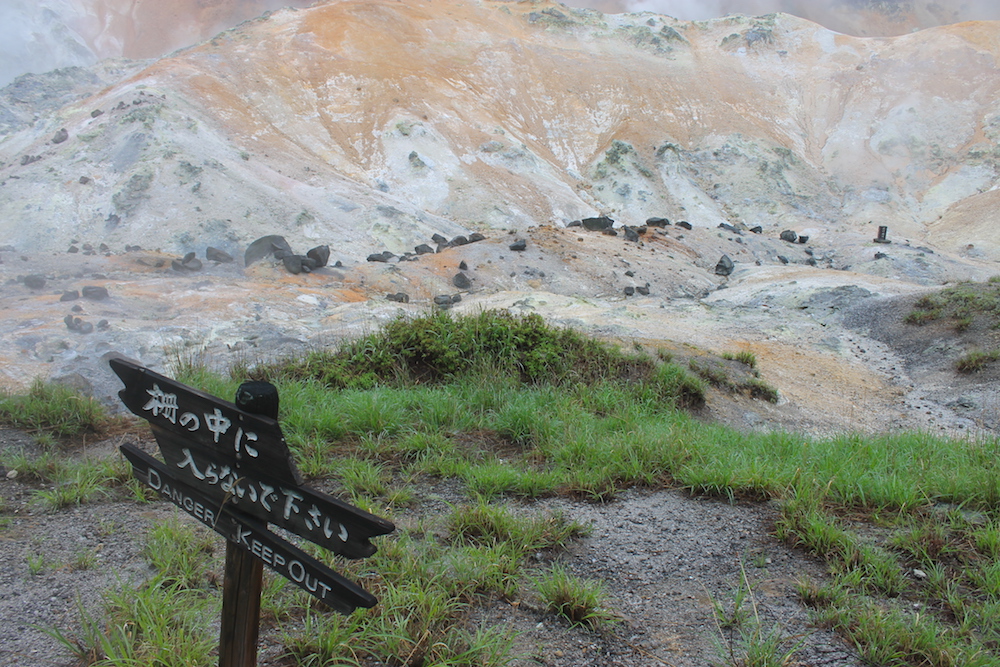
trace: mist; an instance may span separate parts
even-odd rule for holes
[[[153,58],[201,42],[238,23],[283,6],[305,7],[315,0],[81,0],[0,0],[0,88],[26,72],[40,73],[62,67],[92,64],[103,58],[118,57],[133,59]],[[994,0],[940,0],[932,1],[896,0],[897,12],[882,21],[868,21],[860,11],[873,4],[868,0],[565,0],[568,6],[593,8],[608,13],[645,11],[669,15],[682,20],[704,20],[732,14],[758,15],[786,11],[834,30],[858,36],[883,36],[960,21],[1000,19],[1000,4]]]
[[[857,15],[858,10],[876,4],[865,0],[567,0],[566,5],[591,8],[608,13],[636,12],[645,11],[664,14],[683,20],[705,20],[732,14],[741,14],[753,16],[779,12],[793,14],[836,30],[828,23],[850,14]],[[993,0],[938,0],[934,2],[924,2],[908,0],[897,0],[892,3],[902,12],[911,14],[917,21],[917,27],[923,28],[950,23],[973,20],[1000,20],[1000,4]]]

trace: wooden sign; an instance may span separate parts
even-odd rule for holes
[[[256,644],[259,627],[260,573],[263,564],[343,614],[376,604],[376,597],[291,543],[269,531],[266,524],[273,523],[324,548],[350,558],[365,558],[377,550],[369,539],[395,530],[392,523],[304,485],[277,421],[277,391],[268,383],[246,383],[241,387],[237,405],[189,387],[125,359],[115,358],[108,363],[126,385],[118,394],[131,411],[149,422],[164,459],[163,463],[129,444],[120,447],[137,479],[227,539],[227,549],[220,654],[220,667],[249,667],[256,664]],[[255,393],[249,385],[264,384],[271,392]]]
[[[127,385],[119,395],[132,412],[148,420],[166,462],[172,471],[171,477],[184,482],[218,505],[225,503],[251,517],[274,524],[347,558],[363,558],[372,555],[377,549],[368,539],[394,531],[392,523],[321,492],[301,485],[301,478],[276,420],[245,412],[235,405],[186,386],[128,361],[113,358],[111,367]]]
[[[231,511],[228,507],[206,497],[193,488],[173,477],[173,473],[168,466],[146,454],[132,445],[126,444],[121,447],[122,453],[132,465],[135,477],[165,498],[205,525],[258,558],[266,566],[336,610],[345,613],[350,613],[359,607],[372,608],[378,602],[371,594],[292,544],[267,530],[261,523]]]

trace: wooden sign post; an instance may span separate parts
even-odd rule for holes
[[[121,445],[121,453],[130,461],[136,478],[227,539],[219,667],[252,667],[256,661],[262,569],[265,565],[341,613],[349,614],[359,607],[371,608],[377,601],[374,596],[286,540],[266,529],[271,522],[320,546],[348,558],[365,558],[377,551],[370,538],[393,532],[394,524],[304,485],[276,420],[278,409],[277,390],[267,383],[243,383],[233,404],[179,383],[126,359],[111,359],[110,366],[126,386],[118,395],[131,411],[149,422],[164,459],[163,463],[130,444]]]

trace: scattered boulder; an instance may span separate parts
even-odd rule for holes
[[[71,245],[67,250],[67,252],[72,254],[79,253],[79,250],[80,251],[78,247],[74,245]]]
[[[473,243],[481,241],[486,239],[485,235],[480,233],[476,232],[469,235],[468,239],[468,243]]]
[[[173,260],[171,265],[174,270],[181,272],[192,272],[201,270],[203,266],[202,262],[196,256],[194,252],[189,252],[180,260]]]
[[[786,265],[789,263],[789,259],[786,257],[778,254],[777,258],[781,263]]]
[[[724,223],[719,223],[718,227],[727,231],[737,234],[742,234],[742,231],[736,227],[730,224],[722,222]]]
[[[724,254],[717,263],[715,270],[716,275],[724,276],[728,276],[734,271],[734,263],[729,256]]]
[[[459,269],[460,271],[464,271],[468,270],[468,265],[466,261],[462,260],[459,265]]]
[[[400,303],[409,303],[410,298],[408,294],[401,292],[393,294],[387,294],[386,297],[387,300]]]
[[[284,268],[290,273],[296,275],[304,272],[308,272],[305,268],[302,261],[302,256],[298,255],[286,255],[281,258]]]
[[[234,258],[223,250],[210,246],[206,248],[205,255],[207,260],[219,263],[230,263],[234,261]]]
[[[448,246],[448,240],[443,236],[437,233],[432,236],[432,241],[439,246]]]
[[[452,278],[452,283],[456,288],[466,290],[472,288],[472,282],[464,272],[460,272]]]
[[[76,290],[68,290],[64,291],[60,298],[60,302],[65,302],[72,301],[76,300],[80,298],[80,293]]]
[[[763,230],[762,226],[758,225],[750,229],[751,232],[755,234],[760,234],[764,231]]]
[[[96,301],[104,300],[110,297],[108,291],[104,286],[84,286],[81,291],[83,298]]]
[[[618,236],[618,232],[614,229],[612,228],[608,228],[601,231],[602,234],[608,236],[614,236],[614,237]]]
[[[95,118],[101,115],[103,115],[103,110],[99,109],[95,109],[90,114],[92,118]]]
[[[794,231],[790,230],[783,230],[778,237],[782,240],[791,243],[796,243],[798,236]]]
[[[269,256],[274,256],[275,251],[283,251],[288,254],[292,254],[292,251],[285,238],[279,235],[270,235],[259,238],[250,244],[245,252],[244,260],[245,266],[249,266],[255,262]]]
[[[436,250],[427,244],[420,244],[413,249],[417,255],[429,254],[433,254]]]
[[[106,319],[101,319],[97,325],[97,330],[104,331],[110,328],[110,322]]]
[[[509,250],[517,252],[522,252],[526,250],[527,245],[526,240],[522,239],[518,239],[513,243],[509,245]]]
[[[52,139],[52,143],[57,144],[62,143],[68,140],[69,136],[68,132],[66,128],[62,128],[56,132]]]
[[[807,243],[809,239],[809,236],[803,235],[798,237],[798,243],[803,244]]]
[[[639,294],[644,296],[648,296],[650,292],[650,288],[648,283],[643,286],[636,286],[635,291]]]
[[[315,268],[320,268],[324,267],[328,264],[330,255],[330,249],[328,245],[319,245],[307,251],[306,256],[315,262]]]
[[[452,295],[438,295],[433,298],[434,304],[438,306],[445,307],[450,307],[452,303]]]
[[[624,292],[625,296],[633,296],[635,293],[635,287],[633,286],[627,286],[624,288]]]
[[[622,228],[624,233],[626,241],[631,242],[638,243],[640,240],[639,235],[636,230],[629,226],[625,226]]]
[[[612,228],[614,220],[606,216],[600,216],[598,217],[584,218],[581,222],[584,228],[590,231],[601,231]]]
[[[78,181],[81,185],[86,185],[90,183],[91,183],[92,179],[90,177],[86,176],[81,176]]]
[[[692,230],[692,226],[689,222],[685,221],[680,221],[676,223],[676,226],[680,227],[687,230]]]
[[[64,318],[64,322],[69,330],[77,333],[86,334],[93,332],[94,328],[93,324],[85,321],[78,317],[72,315],[68,315]]]
[[[30,289],[36,290],[44,288],[46,282],[46,278],[39,274],[31,274],[23,277],[23,284]]]
[[[660,217],[651,217],[646,220],[646,225],[650,227],[658,227],[662,228],[671,225],[669,219]]]
[[[460,235],[453,238],[450,243],[453,246],[460,246],[468,244],[469,242],[468,238],[462,235]]]
[[[42,155],[23,155],[20,161],[20,165],[23,166],[29,165],[42,159]]]
[[[582,225],[582,221],[580,220],[573,220],[566,224],[567,229],[568,228],[575,227],[581,227]]]
[[[375,253],[368,255],[367,260],[369,262],[387,262],[395,256],[394,254],[389,251],[385,251],[381,253]]]
[[[889,256],[885,253],[881,252],[877,252],[874,256],[875,261],[876,260],[887,259]]]

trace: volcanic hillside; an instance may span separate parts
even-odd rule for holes
[[[0,146],[0,241],[23,250],[66,247],[76,236],[111,245],[138,244],[184,253],[210,243],[234,250],[262,231],[278,231],[301,243],[330,242],[357,258],[382,245],[397,253],[438,232],[555,225],[602,213],[634,226],[651,216],[688,219],[695,226],[741,223],[773,233],[787,227],[808,235],[835,232],[868,240],[882,223],[898,234],[936,245],[933,232],[961,228],[941,239],[940,250],[962,252],[972,236],[977,250],[993,258],[996,240],[981,212],[990,208],[997,173],[998,25],[972,22],[890,39],[853,39],[785,14],[685,24],[652,14],[610,15],[547,4],[435,0],[431,3],[331,2],[303,10],[282,10],[163,60],[35,125],[7,135]],[[70,138],[57,145],[51,140],[62,127]]]
[[[940,406],[954,399],[953,378],[942,375],[921,390],[884,344],[841,329],[835,315],[870,297],[914,294],[951,281],[996,275],[1000,236],[992,218],[997,203],[1000,22],[968,22],[882,39],[853,38],[786,14],[686,22],[650,13],[608,15],[552,3],[439,0],[418,3],[342,0],[270,13],[157,61],[104,61],[98,66],[22,77],[0,93],[0,267],[7,282],[0,294],[0,368],[9,381],[74,372],[117,389],[98,360],[111,349],[158,368],[178,354],[250,359],[328,343],[405,312],[434,307],[434,298],[464,296],[460,309],[491,307],[533,310],[555,321],[621,340],[686,341],[706,349],[752,348],[787,402],[817,406],[838,425],[860,426],[852,411],[874,391],[882,408],[867,410],[877,428],[907,423],[901,413],[939,419],[922,401]],[[293,276],[272,260],[242,266],[247,247],[265,235],[282,235],[295,252],[329,245],[329,267]],[[613,218],[618,237],[579,228],[581,219]],[[88,286],[106,289],[107,301],[67,303]],[[205,255],[209,246],[237,259],[228,265]],[[484,240],[459,247],[447,242],[475,234]],[[890,244],[873,243],[885,226]]]

